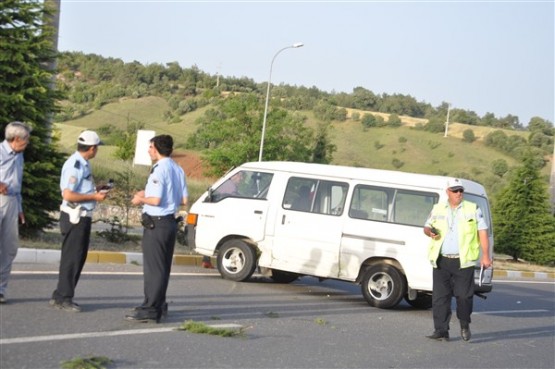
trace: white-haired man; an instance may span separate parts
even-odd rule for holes
[[[23,153],[29,142],[30,138],[31,128],[25,123],[15,121],[8,124],[5,128],[5,138],[0,145],[0,259],[0,303],[7,303],[6,291],[11,271],[13,261],[17,253],[19,242],[19,228],[18,221],[24,224],[25,220],[22,204],[22,198],[21,194],[24,162]]]

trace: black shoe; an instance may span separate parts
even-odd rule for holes
[[[70,312],[81,312],[81,308],[78,304],[73,302],[74,301],[63,301],[61,302],[54,299],[49,300],[49,305],[57,309],[58,309]]]
[[[464,327],[466,328],[461,328],[461,336],[464,341],[469,341],[471,338],[471,332],[469,327]]]
[[[125,319],[130,321],[147,323],[150,322],[155,323],[159,323],[160,321],[161,314],[155,314],[144,311],[138,310],[137,312],[131,315],[127,315],[126,314]]]
[[[168,314],[168,305],[169,304],[165,303],[162,305],[161,314],[161,318],[166,318]],[[135,312],[142,310],[144,308],[141,306],[135,306],[137,307],[133,307],[131,310]]]
[[[4,295],[2,294],[0,294],[0,304],[4,304],[8,302],[7,301]]]
[[[447,331],[443,331],[435,330],[432,335],[426,336],[428,338],[433,339],[439,341],[449,341],[449,334]]]

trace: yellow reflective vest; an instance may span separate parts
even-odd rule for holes
[[[476,218],[476,213],[477,207],[475,203],[463,200],[461,208],[457,214],[459,253],[461,268],[465,268],[474,266],[480,255],[480,245],[478,235],[478,221]],[[448,214],[450,206],[447,202],[435,204],[432,210],[430,220],[430,224],[439,231],[441,237],[437,240],[432,239],[429,246],[428,257],[433,267],[437,268],[437,260],[440,253],[444,238],[448,231]]]

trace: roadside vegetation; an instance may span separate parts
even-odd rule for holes
[[[104,356],[89,356],[87,357],[76,357],[70,360],[65,361],[61,363],[61,368],[64,369],[107,369],[114,366],[112,360]]]
[[[245,337],[245,330],[243,327],[237,328],[224,328],[214,327],[206,324],[202,322],[198,322],[190,320],[187,320],[176,329],[178,330],[187,331],[192,333],[212,335],[223,337]]]

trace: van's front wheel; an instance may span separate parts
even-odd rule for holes
[[[376,264],[369,267],[365,272],[362,282],[362,293],[368,304],[375,307],[387,309],[395,307],[402,299],[406,292],[406,285],[405,280],[399,270],[392,266],[387,264]]]
[[[222,246],[218,254],[217,263],[218,269],[222,277],[225,279],[236,281],[244,281],[251,277],[256,268],[256,254],[255,250],[242,240],[237,239],[233,239],[225,242]]]

